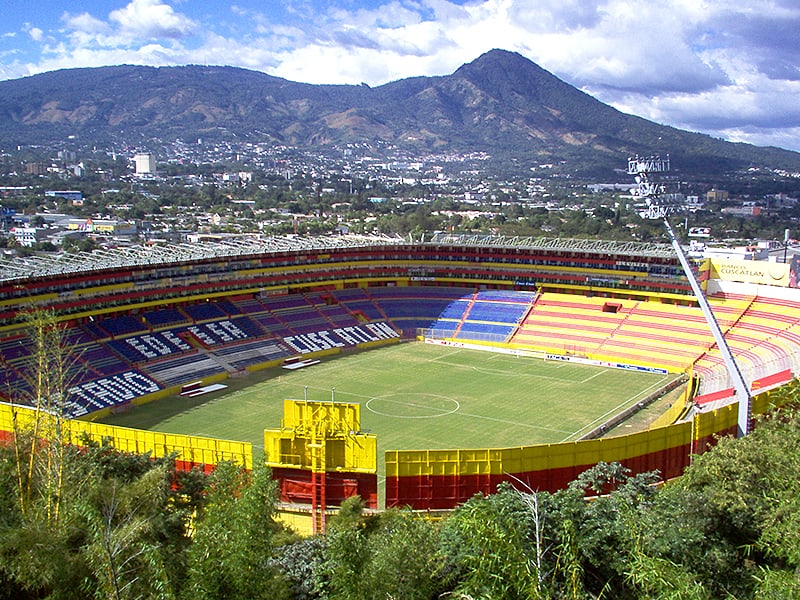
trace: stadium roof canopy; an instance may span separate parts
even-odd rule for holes
[[[502,236],[459,234],[438,234],[429,239],[429,243],[442,245],[463,246],[497,247],[590,253],[606,255],[625,255],[635,257],[645,257],[672,258],[677,256],[674,250],[670,244],[665,244],[634,242],[591,240],[564,238],[539,238],[516,236]]]
[[[88,253],[70,254],[66,253],[37,255],[23,258],[0,258],[0,281],[22,280],[36,277],[59,276],[102,270],[178,263],[282,252],[322,251],[340,248],[351,248],[381,245],[418,245],[495,247],[621,255],[633,257],[671,258],[676,255],[670,245],[590,240],[473,235],[435,235],[417,239],[383,236],[296,236],[274,237],[249,236],[233,237],[217,241],[203,241],[192,243],[129,246],[111,249],[101,249]]]

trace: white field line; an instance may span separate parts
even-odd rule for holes
[[[591,422],[585,425],[562,440],[562,442],[566,442],[582,433],[595,427],[596,425],[605,421],[612,415],[616,414],[639,400],[639,398],[645,396],[651,391],[661,386],[670,378],[666,377],[642,390],[601,415]]]
[[[583,432],[592,428],[620,410],[630,405],[664,383],[667,378],[663,378],[639,392],[577,430],[572,432],[565,430],[528,424],[515,421],[473,414],[458,410],[452,414],[472,419],[482,420],[522,427],[529,429],[566,434],[562,441],[569,441]],[[466,365],[448,361],[447,359],[462,353],[464,349],[453,349],[448,352],[426,360],[425,362],[438,364],[455,369],[462,369],[466,368],[483,373],[515,377],[522,380],[526,378],[564,382],[575,381],[570,378],[564,378],[520,372]],[[336,396],[368,400],[379,397],[351,392],[337,386],[335,392]],[[336,360],[316,366],[316,372],[321,375],[336,368]],[[330,394],[331,387],[304,385],[309,390]],[[576,383],[585,384],[610,370],[604,369]],[[398,345],[385,348],[387,352],[402,351],[406,346]],[[248,394],[250,389],[241,389],[226,397],[232,397]],[[505,355],[489,353],[487,361],[505,357]],[[419,408],[419,405],[396,400],[391,402]],[[351,362],[360,362],[361,355],[348,356]],[[569,365],[559,364],[555,367],[559,369]],[[434,415],[419,418],[438,418]],[[446,396],[438,396],[444,398],[456,401]],[[364,356],[364,360],[368,360],[372,357]],[[202,433],[198,433],[194,435],[209,435]]]

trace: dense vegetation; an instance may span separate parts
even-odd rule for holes
[[[222,463],[210,474],[176,472],[171,458],[156,460],[85,442],[81,448],[62,444],[65,423],[42,417],[32,427],[18,430],[13,442],[0,448],[0,599],[128,598],[295,598],[299,599],[568,598],[788,598],[800,596],[800,419],[800,385],[792,384],[781,391],[783,408],[763,418],[746,439],[722,438],[714,449],[696,457],[683,477],[658,489],[655,474],[632,475],[618,464],[597,464],[564,490],[552,494],[504,484],[492,496],[476,496],[439,521],[401,509],[367,515],[359,498],[347,499],[323,536],[301,539],[276,520],[277,486],[261,460],[250,473],[230,463]],[[38,360],[36,372],[37,403],[42,415],[57,413],[64,382],[57,332],[47,314],[31,319]]]
[[[698,456],[682,478],[659,489],[651,486],[652,475],[630,476],[619,464],[600,464],[586,472],[567,489],[554,494],[519,491],[505,484],[492,496],[477,496],[438,522],[401,509],[366,515],[358,498],[346,501],[324,535],[300,540],[275,519],[276,486],[263,465],[249,472],[224,462],[211,475],[175,473],[169,460],[153,460],[91,445],[83,450],[31,444],[24,434],[17,444],[3,448],[0,470],[0,598],[346,598],[350,599],[423,598],[789,598],[799,595],[800,480],[798,406],[765,418],[745,440],[723,439],[714,450]],[[604,494],[586,502],[585,491]],[[785,393],[797,395],[796,385]]]

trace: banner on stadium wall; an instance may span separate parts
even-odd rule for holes
[[[425,343],[449,347],[486,351],[497,353],[536,358],[543,358],[549,361],[569,362],[586,365],[666,375],[669,371],[663,368],[635,365],[590,359],[584,357],[545,353],[538,351],[491,345],[470,344],[456,341],[425,338]]]
[[[571,356],[555,354],[546,354],[546,360],[576,363],[586,365],[595,366],[641,372],[660,374],[667,375],[669,370],[661,368],[637,365],[597,360],[576,356]]]
[[[499,345],[495,343],[484,344],[468,343],[450,340],[435,339],[426,337],[423,342],[427,344],[481,351],[486,351],[494,353],[505,354],[520,357],[525,357],[542,358],[544,353],[536,350],[510,347],[506,345]]]
[[[794,258],[791,264],[780,263],[765,261],[727,261],[715,259],[710,259],[710,278],[724,281],[728,281],[785,287],[799,287],[800,275],[800,264],[795,264]]]

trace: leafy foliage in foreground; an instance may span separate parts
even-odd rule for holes
[[[223,462],[212,475],[175,473],[171,461],[119,453],[108,447],[65,448],[62,458],[64,482],[58,518],[53,517],[47,486],[38,485],[46,469],[32,469],[31,494],[21,495],[16,464],[28,464],[32,447],[34,462],[51,460],[49,444],[38,447],[23,440],[0,451],[0,598],[159,598],[436,599],[726,598],[730,599],[793,598],[800,594],[800,455],[800,409],[797,402],[768,416],[745,439],[722,439],[714,449],[697,457],[682,478],[661,488],[653,487],[654,473],[632,476],[622,465],[600,463],[580,476],[568,489],[552,494],[504,484],[491,496],[478,495],[439,521],[401,509],[369,514],[357,497],[346,501],[324,535],[301,540],[276,520],[276,487],[266,467],[258,464],[251,473]],[[792,401],[800,388],[791,385],[785,391]]]

